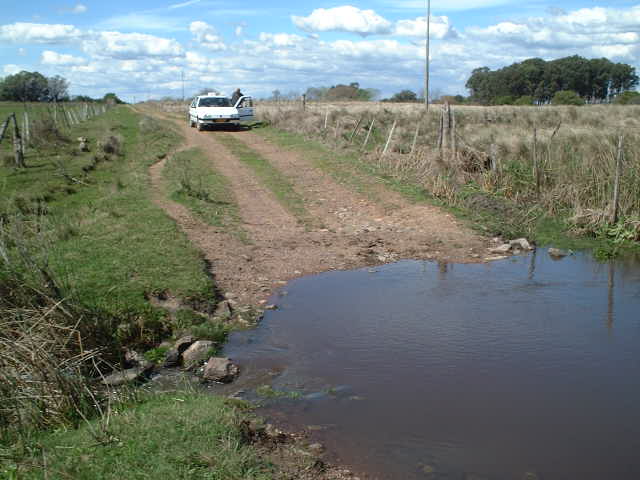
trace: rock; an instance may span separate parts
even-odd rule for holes
[[[504,244],[490,249],[489,250],[490,253],[499,254],[503,254],[508,252],[512,249],[510,244]]]
[[[138,366],[142,363],[146,362],[143,355],[138,352],[131,350],[126,350],[124,356],[125,364],[131,366]]]
[[[569,252],[556,248],[550,248],[548,249],[548,253],[552,258],[554,257],[557,259],[562,258],[568,255],[570,253]]]
[[[178,351],[180,355],[181,354],[189,348],[196,340],[196,338],[190,335],[189,335],[182,337],[176,341],[174,345],[174,349]]]
[[[276,310],[278,309],[277,305],[271,304],[267,304],[269,305],[265,305],[264,309],[267,310]]]
[[[308,448],[313,454],[318,455],[322,454],[325,450],[324,446],[320,443],[316,442],[308,446]]]
[[[222,317],[229,318],[231,317],[233,313],[231,305],[229,301],[225,300],[224,300],[220,302],[219,302],[214,313],[215,318],[216,317]]]
[[[533,250],[533,248],[526,238],[518,238],[520,239],[511,240],[509,243],[511,247],[518,247],[522,249],[523,250]]]
[[[150,373],[154,365],[149,363],[142,366],[120,371],[111,374],[103,378],[102,383],[107,386],[113,387],[135,382],[144,379]]]
[[[163,367],[167,368],[179,366],[181,358],[180,352],[176,349],[172,349],[166,352]]]
[[[213,357],[208,360],[208,361],[204,369],[203,378],[206,380],[224,383],[231,383],[239,374],[239,367],[231,362],[229,358]]]
[[[287,437],[285,433],[275,427],[271,424],[266,424],[264,430],[265,435],[272,441],[275,443],[282,443],[286,441]]]
[[[186,349],[182,355],[183,363],[184,368],[188,370],[199,366],[210,357],[211,350],[214,346],[214,342],[201,340],[194,343],[187,349]]]

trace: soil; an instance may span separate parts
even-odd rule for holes
[[[168,213],[202,252],[210,265],[220,291],[239,304],[263,306],[273,291],[293,278],[330,270],[351,269],[382,264],[404,259],[428,259],[446,262],[481,262],[489,245],[488,239],[480,236],[437,207],[424,204],[412,204],[398,194],[371,180],[376,195],[364,195],[350,190],[316,167],[300,153],[283,149],[250,131],[199,131],[168,116],[163,120],[177,122],[185,139],[185,148],[200,148],[215,167],[230,182],[249,243],[242,242],[238,237],[206,224],[193,215],[187,208],[167,198],[161,174],[164,161],[155,164],[150,171],[155,194],[153,200]],[[283,174],[305,200],[305,206],[313,217],[312,226],[302,224],[278,202],[272,193],[258,181],[250,169],[230,152],[219,140],[222,136],[231,136],[258,152]]]

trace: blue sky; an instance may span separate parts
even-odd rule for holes
[[[46,75],[62,75],[71,82],[71,93],[99,96],[112,91],[129,101],[182,95],[182,76],[187,97],[205,88],[229,93],[237,87],[258,97],[270,95],[272,91],[303,93],[307,87],[359,82],[361,86],[379,89],[383,97],[406,88],[419,92],[423,86],[425,14],[425,0],[328,1],[324,2],[197,0],[76,1],[40,0],[3,5],[0,23],[0,77],[23,70],[38,71]],[[432,94],[466,94],[464,85],[472,69],[483,66],[497,68],[535,56],[550,59],[577,54],[588,58],[603,57],[640,67],[640,2],[571,0],[559,4],[543,0],[432,0],[431,35]]]

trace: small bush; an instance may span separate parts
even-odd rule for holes
[[[581,106],[585,104],[585,102],[576,92],[569,90],[556,92],[551,102],[554,105],[568,105]]]
[[[515,105],[522,106],[526,106],[533,105],[534,100],[532,96],[525,95],[527,96],[522,96],[515,100],[513,104]]]
[[[105,154],[112,155],[123,155],[123,151],[122,140],[119,135],[110,135],[104,139],[99,143],[99,147]]]
[[[614,103],[621,105],[635,105],[640,104],[640,93],[635,91],[625,91],[615,97]]]

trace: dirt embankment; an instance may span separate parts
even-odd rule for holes
[[[152,181],[156,191],[155,200],[180,226],[203,253],[210,264],[220,290],[239,303],[253,305],[263,303],[273,290],[292,278],[329,270],[348,269],[385,263],[402,259],[431,259],[448,262],[478,262],[487,250],[487,241],[458,222],[450,215],[433,206],[411,204],[397,193],[389,191],[371,179],[371,186],[375,194],[366,196],[350,190],[317,168],[301,154],[282,149],[250,131],[197,131],[180,122],[186,148],[200,148],[212,163],[230,182],[245,230],[250,238],[249,245],[218,228],[205,224],[184,207],[168,199],[165,193],[161,173],[164,163],[155,164],[151,170]],[[282,173],[304,199],[306,208],[314,218],[311,227],[300,224],[257,179],[249,168],[218,140],[224,135],[231,136],[256,151]]]

